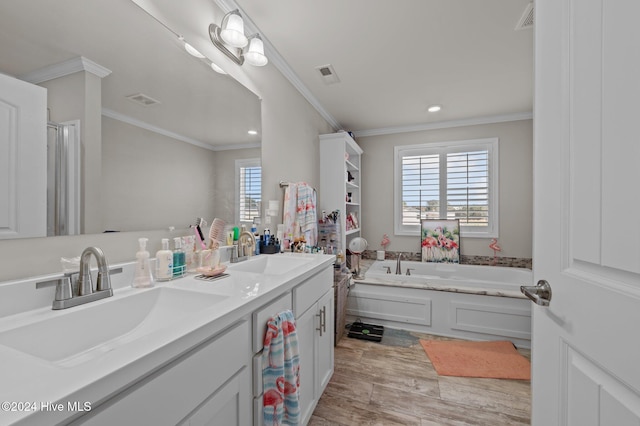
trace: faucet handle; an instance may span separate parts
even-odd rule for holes
[[[71,299],[73,297],[72,290],[72,276],[75,274],[67,274],[57,280],[54,300],[58,301]]]
[[[107,290],[111,289],[110,275],[124,272],[122,268],[114,268],[109,270],[106,272],[99,272],[98,274],[96,287],[96,291],[100,291]]]

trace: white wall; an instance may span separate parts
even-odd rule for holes
[[[204,217],[210,220],[214,214],[214,185],[216,181],[215,152],[180,141],[107,117],[103,117],[102,134],[102,186],[100,200],[103,220],[101,230],[125,231],[162,229],[172,225],[177,229],[184,229],[195,222],[196,217]]]
[[[388,250],[395,251],[418,252],[420,247],[419,236],[411,237],[394,235],[393,216],[393,165],[394,146],[493,137],[499,137],[499,243],[502,248],[501,256],[531,258],[532,254],[533,144],[532,119],[511,122],[470,126],[358,138],[357,142],[363,148],[362,165],[363,182],[362,187],[362,216],[363,236],[369,243],[369,249],[375,250],[380,248],[379,244],[384,233],[389,234],[391,241]],[[489,239],[475,238],[461,238],[461,254],[466,255],[493,256],[493,251],[488,248]]]

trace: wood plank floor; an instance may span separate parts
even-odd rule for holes
[[[432,426],[439,425],[477,425],[496,426],[529,425],[531,400],[530,381],[438,376],[420,344],[419,339],[447,339],[430,335],[386,328],[381,344],[345,337],[341,339],[335,350],[335,372],[311,418],[309,425],[320,426],[382,425],[386,426],[401,425]],[[530,350],[519,349],[523,355],[530,358]]]

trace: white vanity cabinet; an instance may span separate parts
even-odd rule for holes
[[[300,363],[300,394],[301,424],[307,424],[321,396],[333,373],[334,363],[334,318],[333,309],[334,301],[332,285],[333,279],[332,268],[328,268],[293,289],[293,295],[294,313],[296,317]]]
[[[86,415],[77,420],[77,424],[94,425],[138,424],[159,425],[231,425],[245,426],[251,423],[251,389],[249,325],[247,321],[242,322],[198,346],[160,370],[154,373],[102,404]]]
[[[262,376],[262,347],[268,318],[286,309],[292,309],[296,318],[300,368],[300,393],[301,425],[307,424],[320,397],[330,379],[333,372],[334,333],[333,294],[333,268],[328,266],[317,274],[309,278],[288,292],[253,313],[254,377],[254,387],[253,391],[254,403],[254,426],[263,426],[262,413],[263,409],[262,400],[263,387]]]

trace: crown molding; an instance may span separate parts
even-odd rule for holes
[[[342,127],[338,121],[324,108],[316,97],[311,92],[270,42],[268,38],[259,29],[251,19],[234,0],[215,0],[215,2],[225,14],[236,9],[240,10],[247,30],[250,34],[259,33],[263,41],[265,53],[269,60],[280,72],[300,93],[333,128],[336,131]]]
[[[202,148],[213,151],[221,151],[239,149],[260,148],[262,144],[258,143],[237,144],[217,145],[212,145],[159,127],[112,110],[107,108],[102,108],[102,115],[152,132]]]
[[[534,117],[532,112],[519,113],[479,117],[420,124],[403,126],[390,127],[366,130],[355,131],[353,132],[356,137],[363,137],[413,132],[441,129],[475,125],[490,124],[531,119]]]
[[[89,72],[101,78],[103,78],[111,74],[112,71],[82,56],[78,56],[62,62],[44,67],[19,76],[21,80],[36,84],[58,78],[78,72],[83,71]]]

